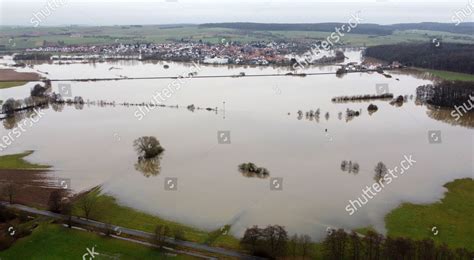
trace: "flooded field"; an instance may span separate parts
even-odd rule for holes
[[[331,75],[299,77],[252,77],[201,79],[182,79],[178,89],[162,102],[167,105],[179,105],[178,108],[159,107],[148,112],[135,107],[85,105],[81,110],[72,106],[56,109],[45,109],[43,117],[1,155],[31,150],[37,151],[28,158],[34,162],[52,165],[56,177],[70,179],[72,188],[79,191],[99,185],[125,205],[170,219],[205,229],[214,229],[225,224],[233,224],[231,232],[240,236],[249,225],[283,224],[291,232],[308,233],[315,238],[323,238],[327,227],[356,228],[372,225],[383,232],[385,214],[404,202],[426,203],[441,199],[445,190],[442,185],[457,178],[473,177],[473,116],[462,116],[460,125],[450,116],[450,110],[437,110],[415,103],[416,87],[432,82],[418,76],[392,71],[392,79],[377,73],[354,73],[338,77]],[[48,73],[42,75],[52,79],[124,77],[175,76],[196,72],[200,75],[222,75],[288,73],[288,69],[267,67],[194,66],[190,64],[131,61],[88,64],[40,64],[18,71],[39,71]],[[133,103],[152,102],[152,97],[177,79],[90,82],[53,82],[53,90],[57,92],[60,84],[70,84],[72,97],[79,96],[91,101],[101,100]],[[374,167],[381,161],[390,169],[399,166],[405,155],[410,156],[417,162],[351,216],[345,209],[349,200],[356,200],[364,188],[374,183]],[[159,162],[159,175],[144,174],[136,169],[137,155],[133,148],[133,141],[142,136],[156,136],[166,150]],[[376,94],[376,84],[388,84],[389,92],[409,98],[402,106],[395,106],[386,101],[335,103],[330,101],[334,96]],[[270,170],[269,178],[249,178],[238,171],[238,164],[251,161]],[[29,83],[24,86],[0,90],[1,99],[27,97],[35,83]],[[341,171],[341,162],[345,160],[358,163],[360,168],[357,173]],[[336,72],[337,66],[311,67],[304,72]],[[177,191],[165,190],[165,178],[177,178]],[[430,143],[428,131],[441,131],[441,143]],[[319,118],[299,116],[297,112],[321,109]],[[346,109],[362,111],[360,116],[346,120]],[[230,135],[222,145],[218,141],[218,131],[229,131]],[[218,107],[217,111],[185,109],[192,104],[198,107]],[[279,189],[271,188],[271,178],[281,178]],[[369,115],[367,108],[371,102],[379,107],[377,112]],[[349,57],[356,62],[360,57],[360,52],[350,52]],[[1,128],[2,134],[8,132],[5,121]]]

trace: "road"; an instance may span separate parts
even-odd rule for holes
[[[331,75],[337,75],[336,72],[310,72],[306,73],[281,74],[279,73],[261,74],[247,74],[243,76],[239,75],[211,75],[189,76],[162,76],[140,77],[121,77],[99,78],[88,78],[80,79],[74,78],[52,79],[48,79],[49,81],[54,82],[83,82],[94,81],[92,82],[101,81],[113,81],[136,80],[150,80],[183,79],[193,79],[218,78],[238,78],[261,77],[303,77],[308,76]],[[0,82],[23,82],[26,80],[16,79],[0,79]],[[365,70],[363,71],[348,71],[344,73],[348,73],[376,72],[376,70]]]
[[[168,244],[204,251],[225,256],[233,257],[241,259],[256,260],[262,260],[263,258],[256,257],[244,254],[234,251],[222,248],[214,247],[206,245],[193,242],[177,240],[168,236],[165,240]],[[10,208],[14,208],[18,210],[30,213],[53,218],[58,219],[67,219],[67,216],[47,211],[37,209],[22,205],[16,204],[11,205],[5,202],[0,202],[0,204]],[[115,231],[117,235],[125,234],[149,240],[155,236],[151,233],[142,231],[113,225],[108,225],[108,227]],[[107,224],[74,216],[73,215],[72,220],[73,224],[74,223],[92,227],[105,229],[107,226]]]

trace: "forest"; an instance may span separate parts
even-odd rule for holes
[[[434,38],[433,42],[418,44],[404,44],[384,45],[369,47],[365,50],[364,57],[371,57],[391,63],[397,61],[405,66],[448,71],[471,74],[474,74],[474,45],[468,44],[443,43],[435,39]]]

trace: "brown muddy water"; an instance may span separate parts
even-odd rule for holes
[[[186,79],[164,104],[181,106],[177,108],[157,108],[146,114],[142,120],[137,120],[137,107],[85,105],[82,111],[67,105],[62,110],[46,109],[43,117],[1,154],[17,153],[27,150],[37,150],[28,160],[51,165],[58,178],[69,178],[75,192],[99,185],[125,205],[166,218],[209,230],[231,223],[233,235],[241,235],[249,225],[283,224],[290,232],[307,233],[317,239],[324,237],[327,227],[356,228],[371,225],[384,232],[383,216],[403,202],[428,203],[441,199],[445,190],[442,185],[456,178],[473,177],[473,116],[463,116],[461,125],[451,117],[450,110],[437,111],[415,103],[415,96],[399,107],[390,105],[388,101],[332,103],[331,97],[347,95],[376,94],[376,84],[387,84],[393,95],[415,95],[416,87],[432,82],[421,77],[404,73],[391,72],[393,79],[376,73],[355,73],[339,78],[334,75],[290,77]],[[88,64],[41,64],[18,71],[48,71],[48,78],[68,78],[174,76],[195,71],[200,75],[287,73],[286,69],[258,67],[201,66],[199,70],[188,64],[169,63],[170,69],[163,69],[164,62],[146,63],[138,61]],[[86,100],[103,100],[121,102],[151,102],[152,96],[177,80],[172,79],[94,82],[70,82],[72,96],[81,96]],[[399,165],[406,155],[410,155],[417,162],[351,216],[345,209],[348,201],[357,199],[365,187],[374,183],[374,166],[381,161],[391,168]],[[142,136],[156,136],[166,150],[159,162],[161,168],[159,175],[145,175],[135,169],[137,155],[132,146],[134,140]],[[243,162],[252,162],[271,171],[269,178],[245,177],[236,167]],[[0,90],[2,98],[26,98],[35,82],[19,87]],[[341,171],[342,160],[357,162],[361,167],[357,174]],[[321,111],[319,119],[298,118],[297,111],[317,110]],[[441,143],[430,145],[427,133],[432,130],[441,130]],[[217,131],[230,131],[230,144],[218,144]],[[177,178],[177,191],[165,191],[165,178]],[[217,112],[198,110],[191,112],[185,108],[191,104],[201,107],[219,107]],[[336,66],[311,67],[307,72],[336,72]],[[362,111],[360,116],[347,121],[344,115],[347,108]],[[281,190],[271,190],[271,178],[282,178]],[[366,107],[371,103],[378,105],[378,111],[370,116]],[[360,59],[358,52],[349,54],[352,60]],[[53,82],[53,90],[58,91],[58,82]],[[2,135],[11,131],[1,126]]]

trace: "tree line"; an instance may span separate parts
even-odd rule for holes
[[[436,106],[443,107],[453,108],[455,106],[460,106],[467,102],[474,94],[474,82],[450,81],[444,81],[433,84],[419,86],[416,90],[416,98],[418,102],[425,103]]]
[[[431,43],[411,44],[402,44],[384,45],[369,47],[365,50],[365,56],[379,59],[390,63],[397,61],[404,65],[439,70],[443,70],[463,73],[474,74],[474,45],[470,44],[444,43]]]
[[[285,258],[298,259],[318,259],[341,260],[347,259],[358,260],[412,259],[446,260],[451,259],[470,260],[474,257],[474,253],[462,248],[453,249],[444,244],[436,244],[432,239],[414,240],[409,238],[399,237],[386,237],[373,231],[369,231],[364,235],[354,232],[348,233],[342,229],[334,230],[328,230],[327,235],[321,244],[315,244],[308,235],[300,235],[296,234],[290,237],[284,227],[277,225],[271,225],[264,228],[260,228],[256,226],[248,228],[240,242],[243,248],[247,250],[254,255],[274,259],[281,259]]]

